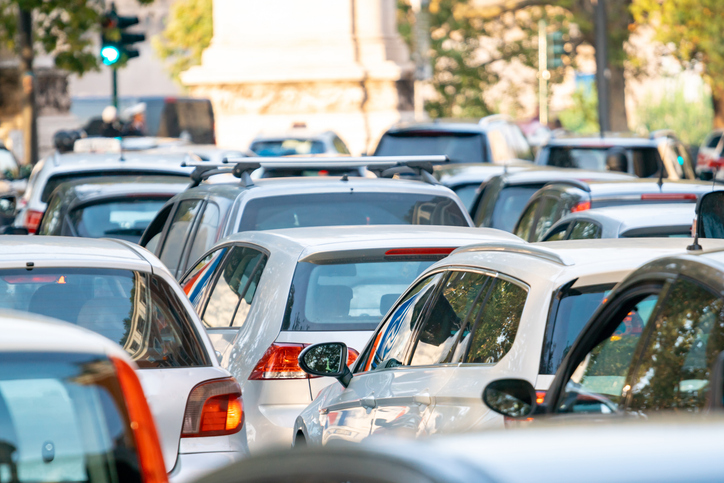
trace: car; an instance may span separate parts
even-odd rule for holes
[[[615,238],[648,237],[684,237],[688,238],[692,236],[692,227],[695,216],[695,204],[681,204],[673,203],[663,206],[658,204],[632,205],[599,208],[572,213],[564,216],[558,222],[554,223],[542,237],[542,241],[550,241],[574,239]]]
[[[44,213],[36,235],[65,236],[99,238],[105,237],[118,238],[137,243],[147,226],[164,204],[171,198],[186,189],[189,183],[179,176],[118,176],[109,179],[105,177],[85,178],[60,184],[49,198],[48,207]]]
[[[182,289],[157,258],[134,244],[120,240],[58,237],[4,236],[2,242],[3,251],[0,257],[0,308],[53,317],[99,334],[121,345],[138,367],[137,373],[156,422],[166,468],[170,482],[187,482],[248,454],[239,385],[225,369],[221,368],[210,340]]]
[[[689,203],[694,207],[700,195],[723,187],[700,181],[659,182],[643,179],[631,179],[618,181],[592,181],[568,180],[549,183],[534,194],[527,203],[515,226],[513,233],[527,241],[540,241],[545,233],[566,214],[583,212],[594,208],[633,205],[655,204],[664,209],[665,204],[678,203]]]
[[[288,164],[289,158],[244,158],[220,165],[214,170],[206,163],[197,164],[199,171],[195,176],[198,185],[171,199],[149,225],[139,243],[158,255],[176,277],[181,277],[191,265],[219,240],[236,232],[298,227],[321,226],[383,224],[410,224],[472,226],[472,221],[460,200],[452,191],[438,184],[430,174],[432,168],[429,162],[404,157],[388,158],[382,161],[366,158],[299,158],[292,161],[299,166],[306,164],[310,169],[336,169],[376,165],[379,169],[410,172],[417,170],[428,182],[416,180],[376,179],[343,176],[280,178],[252,181],[249,174],[261,167],[272,167],[277,163]],[[427,158],[440,162],[441,157]]]
[[[590,418],[604,422],[612,417],[631,415],[637,418],[648,418],[662,411],[699,415],[712,408],[721,410],[724,372],[724,296],[724,252],[718,240],[703,239],[698,249],[692,246],[686,253],[658,258],[648,262],[627,276],[608,296],[606,302],[599,307],[578,336],[558,369],[544,400],[531,399],[534,389],[530,382],[520,378],[501,378],[488,384],[484,391],[484,398],[491,409],[514,418],[543,416],[547,419]]]
[[[537,167],[518,172],[510,171],[494,176],[480,186],[472,203],[470,212],[476,226],[494,228],[512,232],[520,215],[533,194],[547,184],[554,181],[571,179],[584,180],[607,179],[618,180],[632,178],[628,174],[600,171],[589,171],[577,169],[554,169],[542,167]]]
[[[524,431],[496,431],[413,440],[405,438],[376,438],[358,445],[336,445],[323,448],[295,448],[253,456],[206,477],[203,483],[245,483],[342,482],[367,483],[527,483],[533,481],[541,483],[617,482],[636,483],[647,481],[666,483],[707,483],[721,479],[720,439],[724,426],[721,417],[711,417],[697,422],[682,417],[604,425],[570,424],[564,426],[532,428]]]
[[[194,169],[180,166],[187,160],[188,155],[184,153],[174,154],[146,154],[142,152],[122,152],[120,146],[116,146],[113,152],[76,152],[64,154],[54,153],[38,162],[31,173],[27,188],[19,204],[14,226],[26,228],[30,234],[36,233],[51,194],[61,183],[73,180],[102,176],[109,180],[119,176],[145,176],[150,175],[177,176],[179,180],[191,182],[189,177]],[[109,140],[101,138],[87,138],[91,143],[96,139]]]
[[[687,149],[678,139],[672,131],[665,130],[652,132],[647,138],[628,134],[607,134],[602,137],[597,135],[570,135],[553,137],[540,150],[535,162],[540,165],[564,168],[576,168],[603,171],[607,170],[626,172],[642,178],[658,178],[660,174],[660,166],[664,166],[664,178],[676,180],[683,179],[695,179],[696,175],[690,155]]]
[[[716,129],[709,133],[702,142],[697,155],[696,170],[697,175],[703,179],[712,179],[724,164],[724,143],[722,140],[724,134],[724,130],[720,129]]]
[[[284,132],[274,133],[260,133],[251,142],[249,149],[258,156],[267,157],[273,157],[295,155],[313,155],[318,154],[349,155],[350,153],[346,145],[335,132],[331,131],[316,132],[308,129],[304,126],[298,126]]]
[[[454,191],[463,202],[470,212],[482,184],[486,182],[491,178],[508,172],[512,173],[532,168],[532,164],[525,161],[514,161],[510,163],[503,165],[488,163],[462,163],[435,165],[433,175],[440,183]]]
[[[419,273],[458,247],[481,240],[521,241],[509,233],[468,227],[449,227],[398,225],[388,226],[327,227],[323,231],[316,227],[242,232],[227,238],[202,257],[182,279],[181,284],[203,322],[216,349],[221,355],[223,364],[240,383],[244,396],[247,437],[251,452],[274,445],[289,446],[292,442],[292,429],[297,415],[311,402],[312,396],[333,380],[310,379],[296,363],[297,355],[309,344],[324,341],[343,340],[352,348],[362,348],[384,314]]]
[[[82,481],[92,483],[102,483],[110,481],[149,481],[164,483],[168,480],[155,423],[136,373],[137,366],[120,346],[97,334],[50,318],[3,310],[0,314],[0,469],[3,481]]]
[[[507,427],[504,418],[486,407],[481,398],[482,390],[488,382],[503,378],[517,377],[533,383],[538,398],[544,397],[554,374],[579,332],[604,298],[623,277],[648,260],[657,256],[682,252],[691,240],[673,239],[653,240],[647,239],[581,240],[540,244],[485,242],[462,247],[421,274],[393,305],[370,338],[351,369],[337,372],[334,360],[347,354],[344,344],[336,341],[312,345],[299,355],[300,366],[311,375],[332,375],[340,381],[325,388],[299,416],[294,426],[294,445],[324,445],[342,441],[358,442],[372,436],[391,434],[414,437],[492,429]],[[313,370],[320,363],[323,370]]]
[[[419,155],[447,155],[452,163],[493,163],[504,164],[515,159],[533,161],[533,156],[528,142],[518,126],[504,116],[496,115],[483,118],[477,123],[445,122],[403,124],[391,128],[383,134],[374,153],[375,156]]]

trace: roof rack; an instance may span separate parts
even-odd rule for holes
[[[318,169],[344,169],[365,168],[380,177],[391,177],[397,174],[411,174],[419,176],[425,182],[435,185],[440,183],[432,176],[433,170],[433,164],[449,163],[449,157],[443,156],[382,156],[360,157],[257,157],[227,158],[220,162],[210,162],[191,160],[183,162],[181,167],[192,167],[196,168],[191,177],[193,181],[192,186],[197,186],[205,179],[218,174],[231,174],[243,181],[246,187],[250,187],[254,185],[250,175],[254,171],[262,167],[266,169],[291,169],[295,168]]]
[[[590,192],[591,190],[589,184],[583,181],[576,179],[562,179],[558,180],[553,180],[548,182],[543,186],[546,187],[552,185],[558,184],[562,184],[571,186],[584,190],[582,191]]]
[[[526,243],[485,242],[459,248],[452,253],[462,253],[490,251],[495,252],[509,252],[536,257],[542,259],[565,266],[571,266],[576,263],[561,256],[553,250],[531,245]]]

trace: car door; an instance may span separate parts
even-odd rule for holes
[[[376,398],[378,394],[386,394],[386,389],[395,377],[395,373],[402,369],[405,363],[409,345],[417,320],[425,310],[443,278],[443,273],[436,273],[426,277],[416,284],[405,294],[371,338],[355,367],[355,373],[347,388],[329,399],[321,409],[322,441],[323,445],[335,440],[353,441],[361,441],[370,435],[376,414]]]

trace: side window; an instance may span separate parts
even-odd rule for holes
[[[210,287],[213,276],[217,268],[228,248],[224,247],[216,250],[210,253],[202,259],[198,261],[194,267],[181,282],[181,286],[194,307],[196,312],[200,314],[202,308],[201,305]]]
[[[542,241],[558,241],[566,239],[566,235],[567,231],[570,226],[570,223],[563,223],[547,233]]]
[[[655,323],[650,325],[639,363],[628,379],[624,390],[628,389],[631,393],[627,402],[628,409],[642,412],[673,409],[696,411],[704,408],[709,390],[710,370],[719,353],[724,349],[724,300],[718,295],[698,284],[685,278],[679,278],[674,284],[662,304]]]
[[[158,244],[162,235],[166,222],[173,208],[174,204],[169,204],[160,210],[148,226],[141,239],[139,244],[155,254],[157,253]]]
[[[687,148],[679,141],[675,141],[675,145],[679,158],[678,160],[681,167],[681,176],[686,179],[690,178],[695,177],[692,172],[693,163],[689,152]]]
[[[515,230],[514,234],[518,236],[524,240],[528,241],[535,220],[535,216],[541,201],[539,198],[530,204],[521,216],[521,217]]]
[[[673,152],[670,145],[667,143],[663,145],[661,152],[657,149],[641,149],[633,151],[634,174],[638,177],[643,178],[658,177],[659,173],[661,157],[668,158],[672,156]],[[664,177],[667,177],[666,169],[664,166]]]
[[[344,142],[337,136],[334,136],[333,140],[332,141],[335,148],[338,153],[343,154],[350,154],[348,149]]]
[[[258,281],[266,261],[266,256],[260,251],[246,247],[234,247],[224,261],[220,268],[221,272],[212,290],[202,318],[204,325],[210,328],[217,328],[240,327],[246,319]]]
[[[649,295],[634,306],[621,321],[612,335],[601,342],[589,352],[573,373],[565,388],[565,393],[559,402],[558,411],[578,413],[611,413],[617,411],[620,403],[625,380],[634,355],[634,351],[642,335],[643,330],[649,320],[658,300],[658,295]]]
[[[528,241],[539,241],[545,232],[556,222],[562,217],[565,207],[565,200],[562,198],[555,198],[547,195],[541,202],[541,207],[540,214],[535,224],[534,232],[530,234]]]
[[[502,187],[502,182],[499,177],[495,177],[486,183],[482,193],[479,198],[479,202],[475,210],[475,217],[474,222],[475,226],[489,226],[491,221],[495,202]]]
[[[168,233],[159,257],[173,275],[175,276],[177,271],[186,238],[201,205],[201,200],[185,200],[179,204],[168,231]]]
[[[396,308],[391,311],[390,315],[376,335],[373,343],[364,356],[364,360],[358,367],[358,372],[381,369],[403,365],[405,357],[405,352],[418,318],[442,277],[442,274],[435,274],[422,280],[411,290],[406,295]]]
[[[61,217],[62,211],[62,197],[57,195],[51,199],[48,207],[44,215],[39,229],[37,233],[39,235],[60,235],[62,223]]]
[[[205,207],[198,226],[189,254],[187,263],[194,263],[210,248],[214,245],[216,241],[221,217],[219,208],[214,202],[208,202]],[[179,267],[183,270],[187,267]]]
[[[582,221],[578,221],[574,226],[568,238],[572,240],[583,239],[597,239],[601,238],[601,228],[598,224],[590,222]]]
[[[458,338],[459,333],[467,321],[473,308],[482,297],[486,284],[490,277],[480,273],[456,271],[451,273],[444,285],[440,294],[434,302],[427,314],[418,331],[414,344],[410,365],[414,366],[435,364],[443,362],[447,359]]]
[[[498,362],[508,353],[514,342],[527,298],[528,290],[512,282],[498,278],[488,294],[471,332],[471,341],[464,363],[477,363],[494,364]],[[462,348],[467,344],[461,344]]]

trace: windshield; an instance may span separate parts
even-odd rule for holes
[[[107,237],[118,238],[137,243],[146,228],[161,208],[167,199],[136,199],[125,201],[113,201],[83,206],[70,212],[69,221],[78,236],[94,238]]]
[[[562,289],[554,298],[554,302],[548,322],[543,347],[540,370],[540,374],[555,374],[561,362],[584,327],[595,311],[612,289],[614,284],[601,285]]]
[[[392,134],[384,134],[375,152],[375,156],[424,155],[447,155],[452,163],[476,163],[489,162],[484,147],[486,143],[481,133],[459,133],[439,132],[417,131]]]
[[[535,185],[515,186],[504,187],[501,191],[495,204],[492,217],[491,227],[500,229],[505,231],[512,232],[526,205],[535,192],[542,188],[542,184]]]
[[[269,197],[253,199],[245,205],[238,232],[303,227],[358,225],[378,225],[399,224],[469,226],[465,216],[452,198],[424,194],[406,193],[362,193],[349,191],[342,193],[331,193]]]
[[[320,154],[325,152],[325,146],[321,141],[317,141],[305,139],[285,139],[287,140],[265,141],[254,142],[250,148],[253,152],[260,156],[280,156],[297,155]]]
[[[94,355],[76,354],[5,353],[0,360],[0,482],[78,482],[101,483],[120,481],[132,483],[142,482],[133,434],[112,363],[108,360]]]
[[[319,265],[314,263],[302,262],[297,265],[288,300],[282,330],[293,331],[337,331],[374,330],[382,318],[406,289],[433,261],[376,261],[356,263]]]

